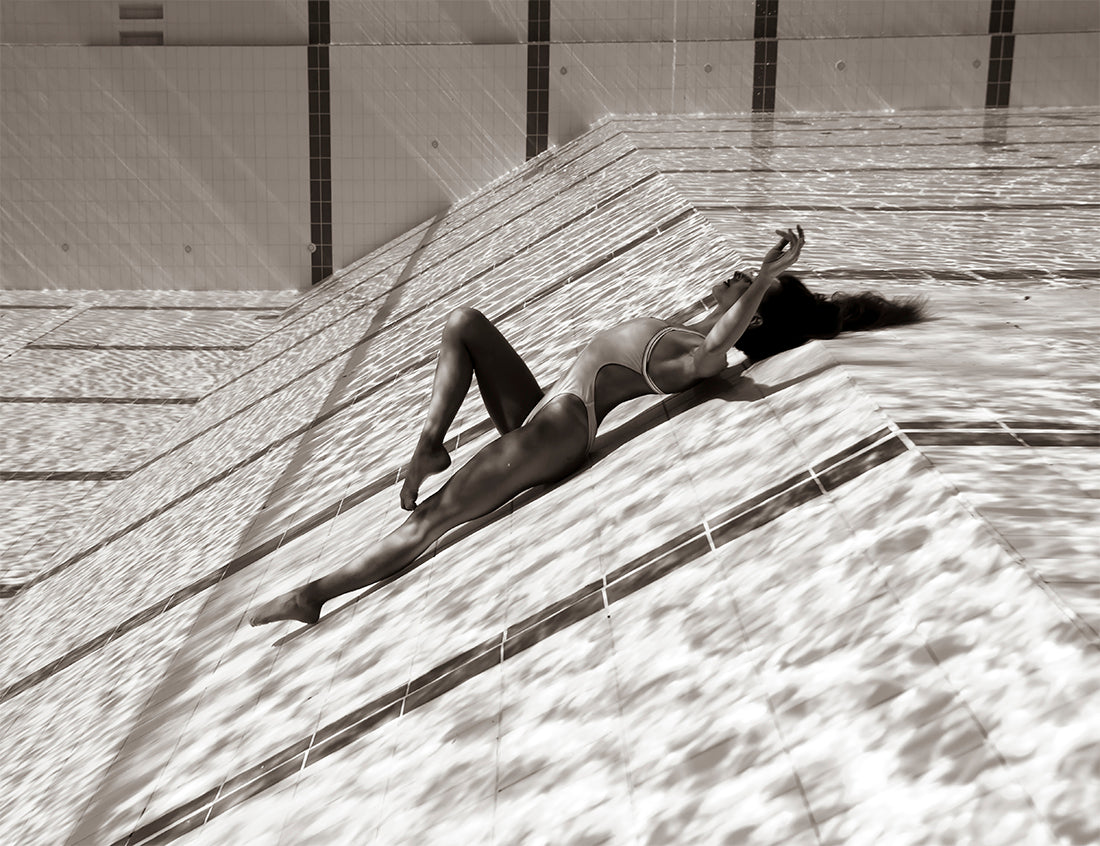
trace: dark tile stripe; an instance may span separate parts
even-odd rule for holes
[[[973,140],[952,141],[942,139],[928,142],[877,142],[873,144],[874,149],[934,147],[938,148],[959,147],[979,147],[983,145],[983,141]],[[745,148],[731,145],[723,148],[712,144],[706,146],[692,145],[676,146],[665,144],[655,146],[648,144],[643,138],[638,140],[637,146],[639,150],[654,150],[663,152],[688,151],[698,151],[719,152],[723,150],[737,151]],[[1083,152],[1091,150],[1095,143],[1085,140],[1060,140],[1056,137],[1042,140],[1012,140],[1011,147],[1036,145],[1065,147],[1070,146],[1080,146]],[[815,150],[834,149],[855,149],[866,150],[870,145],[865,140],[861,143],[819,143],[813,145]],[[767,149],[776,150],[786,149],[805,150],[805,144],[769,144]],[[857,162],[852,168],[853,172],[860,172]],[[1058,127],[1051,127],[1052,131],[1056,132]]]
[[[914,431],[906,433],[916,446],[947,446],[951,445],[966,446],[992,445],[1007,446],[1020,446],[1020,442],[1008,431],[1002,429],[998,431],[984,431],[972,430],[962,431],[940,430]]]
[[[298,756],[290,759],[266,772],[254,780],[243,785],[234,792],[225,795],[218,798],[210,809],[206,821],[238,805],[288,777],[292,776],[303,768],[305,759],[305,752]]]
[[[317,730],[313,740],[313,751],[320,744],[372,721],[379,715],[390,711],[395,705],[399,714],[408,688],[407,682],[381,695]],[[311,763],[317,757],[314,751],[309,756]]]
[[[331,146],[330,59],[329,53],[330,33],[330,5],[328,0],[308,0],[309,32],[308,63],[311,241],[311,280],[314,285],[331,276],[333,269]]]
[[[764,502],[742,513],[725,523],[711,527],[710,533],[712,540],[716,547],[736,539],[770,522],[779,516],[821,495],[821,489],[815,480],[811,478],[796,484],[775,497]]]
[[[172,405],[191,405],[199,402],[200,397],[41,397],[19,396],[0,396],[0,403],[32,403],[55,404],[97,404]]]
[[[808,470],[799,472],[740,502],[710,518],[709,523],[713,527],[729,523],[738,517],[757,508],[768,501],[793,488],[802,486],[812,481],[813,476]],[[833,464],[830,458],[820,464]]]
[[[1081,163],[1079,164],[1023,165],[927,166],[894,166],[884,165],[839,167],[833,168],[791,168],[785,167],[776,174],[818,174],[835,173],[849,175],[877,172],[902,173],[923,173],[954,172],[979,173],[1002,173],[1008,171],[1065,170],[1100,170],[1100,163]],[[742,168],[738,167],[718,168],[685,167],[680,168],[662,164],[659,172],[666,175],[690,174],[750,174],[759,175],[761,171],[759,167]]]
[[[73,306],[68,305],[59,305],[55,304],[51,305],[15,304],[0,304],[0,310],[14,310],[21,309],[44,310],[67,310]]]
[[[503,639],[502,633],[497,633],[479,644],[458,654],[436,666],[427,672],[409,682],[406,692],[406,697],[415,692],[426,688],[444,676],[451,674],[466,665],[481,657],[485,653],[494,651],[499,652]]]
[[[1100,431],[1100,423],[1079,423],[1062,421],[1042,420],[1021,421],[1017,420],[1003,421],[1003,425],[1016,432],[1039,431],[1082,431],[1095,433]]]
[[[752,99],[752,112],[774,112],[777,69],[777,45],[778,0],[756,0],[755,5],[754,36],[754,69]]]
[[[886,136],[899,133],[958,131],[985,129],[988,115],[953,115],[967,120],[946,125],[941,122],[922,124],[901,122],[901,116],[895,115],[875,126],[854,127],[850,125],[844,126],[790,116],[777,115],[775,121],[765,125],[764,131],[787,135],[860,132],[872,132]],[[697,125],[690,127],[663,125],[655,127],[633,124],[629,118],[619,119],[620,131],[650,136],[657,134],[671,136],[692,136],[700,134],[699,125],[707,122],[707,116],[694,117]],[[1018,117],[1021,121],[1010,126],[1006,123],[1006,128],[1025,131],[1038,130],[1057,130],[1062,127],[1091,128],[1097,125],[1097,114],[1093,112],[1071,122],[1059,120],[1057,124],[1038,125],[1029,121],[1032,116],[1022,113],[1002,116],[1005,121]],[[727,135],[754,133],[756,128],[748,128],[744,125],[730,125],[727,118],[718,117],[713,119],[712,126],[702,128],[705,133]],[[906,120],[922,119],[930,115],[911,115]],[[1048,143],[1041,141],[1020,143]],[[1058,115],[1049,115],[1056,121]]]
[[[1007,108],[1009,104],[1014,47],[1013,22],[1014,18],[1015,0],[991,0],[990,23],[989,22],[990,46],[985,107],[989,109]]]
[[[1052,270],[1033,267],[1001,270],[968,270],[962,271],[945,268],[930,267],[923,269],[913,269],[897,268],[881,270],[871,270],[855,268],[836,268],[813,272],[813,279],[834,279],[848,281],[871,281],[882,280],[905,281],[920,281],[930,279],[977,284],[983,281],[1039,281],[1049,279],[1071,279],[1100,280],[1100,268],[1071,268]]]
[[[728,204],[695,206],[702,213],[713,212],[736,211],[748,214],[759,214],[779,211],[802,212],[841,212],[860,211],[883,212],[975,212],[1021,210],[1054,210],[1095,209],[1100,208],[1099,202],[1063,202],[1046,203],[1003,203],[959,204],[955,203],[937,204],[901,205],[890,203],[853,204],[845,205],[794,205],[785,203],[737,205]]]
[[[513,639],[523,632],[539,625],[562,611],[602,589],[604,582],[600,579],[586,585],[565,597],[554,602],[534,612],[519,622],[509,626],[505,633],[505,639]]]
[[[537,644],[551,635],[568,627],[590,616],[605,607],[603,590],[590,594],[556,613],[541,620],[535,625],[524,630],[511,637],[506,638],[503,644],[503,656],[505,660]]]
[[[527,85],[526,110],[526,159],[530,160],[546,150],[548,146],[550,22],[550,0],[529,0],[528,9]]]
[[[404,701],[402,713],[406,713],[429,702],[500,663],[506,657],[499,642],[479,653],[448,672],[442,673],[433,671],[426,674],[427,678],[416,688],[411,685]]]
[[[902,421],[897,423],[899,428],[907,432],[917,431],[950,429],[951,430],[1000,430],[1001,428],[996,421],[969,421],[921,420],[916,421]]]
[[[130,471],[113,470],[99,471],[6,471],[0,470],[0,481],[53,481],[57,482],[68,481],[116,481],[124,479],[131,475]]]
[[[369,732],[400,716],[402,712],[403,699],[374,712],[365,718],[356,722],[340,733],[329,733],[317,732],[320,737],[323,733],[323,739],[313,745],[308,752],[306,763],[307,767],[345,747]]]
[[[163,837],[168,841],[197,826],[208,809],[208,819],[241,803],[317,761],[349,745],[376,728],[428,702],[575,623],[585,619],[712,550],[702,526],[696,526],[599,581],[594,582],[549,605],[524,620],[441,663],[408,684],[402,685],[325,725],[311,737],[300,738],[264,761],[226,779],[221,788],[212,790],[137,829],[131,837],[117,841],[137,846],[143,837]],[[785,489],[752,508],[747,505],[760,499],[761,493],[727,511],[738,516],[726,524],[740,534],[763,525],[821,494],[807,472],[792,476]],[[836,467],[854,466],[847,478],[853,478],[898,454],[879,446],[842,461]]]
[[[1095,448],[1100,447],[1100,431],[1095,432],[1027,432],[1017,433],[1017,437],[1030,447],[1051,447],[1070,446]]]
[[[243,351],[248,349],[249,345],[149,345],[127,344],[63,344],[31,343],[24,346],[23,349],[41,350],[106,351]]]
[[[277,306],[225,306],[203,305],[92,305],[87,307],[88,310],[152,311],[221,311],[266,312],[274,316],[280,315],[285,308]],[[57,308],[66,308],[59,305]]]
[[[674,570],[704,555],[711,550],[711,546],[705,534],[696,533],[684,543],[671,544],[658,555],[653,556],[642,565],[634,568],[618,579],[612,580],[609,574],[606,590],[608,604],[616,602],[658,580]],[[696,532],[703,527],[696,527],[692,532]]]
[[[832,491],[863,473],[906,452],[906,446],[899,438],[894,437],[857,455],[819,475],[816,479],[826,491]]]
[[[283,543],[319,525],[323,521],[311,516],[294,528],[261,544],[177,591],[169,597],[157,601],[93,641],[102,646],[115,637],[120,637],[236,573],[275,550]],[[804,471],[736,505],[715,517],[712,523],[722,528],[718,539],[723,542],[745,531],[750,522],[774,511],[774,504],[768,511],[756,510],[766,501],[778,498],[784,491],[793,490],[799,495],[809,493],[810,472]],[[54,673],[71,665],[91,651],[86,645],[76,648],[38,671],[13,683],[0,694],[0,703],[37,684]],[[637,569],[689,543],[699,544],[695,537],[706,533],[702,526],[682,535],[609,575],[612,580],[618,578],[627,571]],[[539,623],[542,615],[557,613],[561,607],[577,598],[571,596],[547,607],[516,625],[530,627]],[[329,506],[322,514],[335,516],[341,508]],[[868,461],[865,457],[856,455],[862,466]],[[33,581],[18,587],[16,592],[32,585]],[[594,587],[590,585],[580,589],[586,594]],[[828,460],[821,463],[831,467],[835,462]],[[782,502],[792,503],[794,499],[788,498]],[[511,634],[522,633],[513,628]],[[366,487],[374,488],[377,482]]]
[[[1010,446],[1055,447],[1063,446],[1100,447],[1100,423],[1085,423],[1044,420],[1023,421],[1019,420],[982,422],[931,420],[927,421],[905,421],[897,425],[917,446]]]
[[[215,788],[173,809],[161,817],[149,823],[134,830],[129,837],[129,842],[138,842],[157,833],[162,830],[170,828],[180,821],[188,817],[213,802],[219,791]]]
[[[833,465],[845,459],[890,436],[891,432],[888,427],[883,427],[874,433],[858,441],[850,447],[840,452],[826,460],[813,466],[810,470],[814,475],[818,475]]]

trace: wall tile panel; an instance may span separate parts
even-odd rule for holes
[[[305,114],[297,102],[305,86],[305,67],[296,49],[284,47],[184,48],[8,46],[1,52],[4,156],[0,171],[6,197],[11,190],[24,199],[5,211],[11,219],[0,242],[0,270],[7,286],[89,288],[295,288],[308,265],[308,206],[302,192],[308,189]],[[20,99],[10,100],[8,92],[22,92]]]
[[[522,101],[526,51],[519,45],[438,46],[332,47],[333,177],[333,216],[336,265],[341,265],[445,209],[523,160]]]
[[[1089,32],[1096,33],[1100,32],[1100,6],[1090,0],[1016,0],[1013,23],[1013,30],[1017,35],[1052,32],[1075,33]]]
[[[930,108],[980,108],[985,102],[986,75],[985,64],[988,59],[988,36],[961,36],[957,37],[833,39],[784,41],[777,74],[776,107],[778,112],[877,111]]]
[[[1029,108],[1046,108],[1087,103],[1100,104],[1100,25],[1091,32],[1054,33],[1048,34],[1021,34],[1016,37],[1010,100],[1011,106]]]
[[[869,2],[861,0],[784,0],[779,5],[778,34],[781,42],[788,39],[845,38],[849,39],[912,36],[975,35],[988,33],[990,4],[985,0],[889,0],[885,2]],[[785,43],[780,44],[780,61],[782,65]]]

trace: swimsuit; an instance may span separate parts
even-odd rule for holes
[[[653,382],[648,373],[649,360],[658,341],[671,331],[687,332],[701,338],[705,337],[700,333],[670,325],[658,318],[641,318],[628,321],[598,333],[582,351],[568,371],[544,396],[530,413],[524,423],[528,422],[551,400],[564,394],[576,396],[585,404],[588,418],[588,449],[592,448],[597,426],[595,411],[595,381],[600,370],[610,364],[621,365],[641,375],[654,393],[665,393]]]

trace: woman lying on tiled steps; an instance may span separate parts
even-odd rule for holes
[[[360,560],[260,605],[250,618],[253,626],[280,620],[316,623],[325,601],[397,574],[447,531],[490,512],[530,487],[558,481],[579,469],[590,451],[598,424],[614,406],[647,393],[678,393],[727,368],[726,353],[735,346],[753,361],[796,347],[812,338],[831,338],[840,332],[915,322],[923,315],[919,301],[891,302],[873,294],[823,296],[809,292],[796,277],[783,273],[797,261],[804,244],[803,229],[779,231],[782,241],[767,253],[755,277],[741,272],[711,289],[716,306],[690,327],[651,317],[627,321],[597,334],[562,378],[545,393],[521,358],[486,317],[473,309],[461,308],[451,312],[445,325],[427,419],[409,465],[401,494],[401,505],[412,515]],[[437,492],[417,506],[418,488],[425,477],[446,469],[452,460],[442,445],[449,427],[468,392],[473,373],[490,416],[502,436],[485,446]]]

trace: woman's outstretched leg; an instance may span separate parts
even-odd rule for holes
[[[426,421],[405,473],[405,478],[400,495],[401,505],[406,510],[414,510],[420,486],[427,476],[445,470],[452,460],[443,445],[446,434],[470,388],[472,377],[476,374],[480,391],[491,419],[502,434],[518,428],[543,395],[528,367],[491,321],[473,308],[457,308],[449,314],[444,329]]]
[[[527,425],[506,434],[486,446],[419,507],[396,530],[381,540],[364,558],[260,605],[251,616],[252,626],[282,620],[316,623],[323,604],[332,598],[387,578],[406,568],[437,539],[456,526],[485,515],[528,488],[560,480],[580,467],[587,452],[587,415],[580,401],[570,397],[551,403]]]

